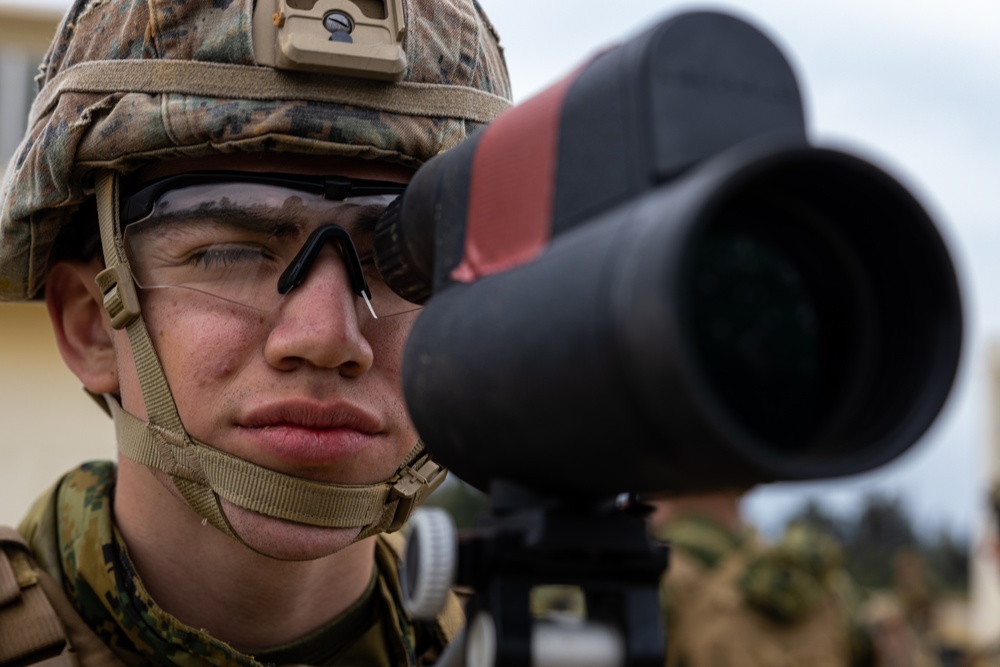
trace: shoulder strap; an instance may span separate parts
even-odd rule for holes
[[[0,667],[8,665],[50,667],[126,667],[86,624],[63,591],[61,585],[49,574],[38,567],[24,538],[13,528],[0,526]]]
[[[21,665],[40,664],[69,667],[79,665],[74,656],[59,618],[39,584],[38,570],[31,561],[27,544],[13,528],[0,526],[0,665],[15,664]]]
[[[457,635],[464,626],[466,621],[464,609],[457,595],[453,591],[448,599],[445,607],[432,623],[427,623],[424,627],[431,630],[438,650],[443,650]],[[391,583],[398,596],[401,596],[398,568],[403,559],[405,552],[405,538],[398,533],[383,533],[378,535],[378,544],[390,557],[394,566],[388,569],[384,574]]]

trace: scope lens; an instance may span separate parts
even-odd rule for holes
[[[859,321],[856,280],[849,260],[827,221],[791,213],[787,207],[741,201],[731,204],[717,219],[696,248],[689,275],[689,320],[698,362],[715,396],[744,429],[773,447],[796,449],[813,440],[832,414],[851,371],[854,330]]]

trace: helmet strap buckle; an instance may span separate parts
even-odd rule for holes
[[[447,470],[428,457],[416,466],[408,466],[400,473],[400,477],[392,486],[390,490],[390,500],[399,499],[395,512],[386,532],[392,532],[397,530],[406,522],[413,510],[428,496],[443,483],[447,475]]]
[[[128,267],[119,263],[103,270],[96,277],[96,281],[103,295],[103,304],[110,318],[111,326],[115,329],[124,329],[139,317],[141,311],[135,285]]]

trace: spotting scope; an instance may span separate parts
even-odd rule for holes
[[[788,60],[764,33],[739,18],[716,12],[688,12],[662,21],[636,37],[599,53],[566,77],[421,167],[377,225],[376,264],[394,290],[425,307],[415,321],[403,358],[404,391],[413,422],[435,458],[464,480],[486,491],[496,479],[558,497],[592,499],[628,492],[655,495],[858,474],[886,463],[912,446],[932,424],[949,394],[959,363],[963,324],[959,287],[946,244],[927,211],[907,188],[880,167],[849,152],[816,145],[808,137],[800,89]]]

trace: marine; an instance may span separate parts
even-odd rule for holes
[[[840,666],[873,664],[872,646],[856,620],[857,593],[842,567],[842,553],[833,538],[805,524],[792,524],[777,542],[767,545],[743,521],[738,508],[744,488],[722,492],[682,496],[656,501],[651,523],[653,535],[671,546],[670,568],[662,579],[661,594],[667,641],[667,665],[671,667],[772,667],[800,665]]]
[[[445,475],[421,444],[405,410],[399,377],[402,348],[419,306],[391,292],[371,260],[372,225],[422,163],[457,144],[510,106],[510,87],[499,38],[475,0],[320,3],[275,1],[79,0],[68,10],[39,69],[39,87],[24,138],[5,172],[0,210],[0,300],[45,299],[60,355],[115,426],[118,460],[83,463],[54,482],[16,529],[0,530],[0,665],[41,663],[95,665],[429,664],[464,623],[454,596],[434,621],[416,621],[405,612],[397,571],[403,553],[398,528]]]

